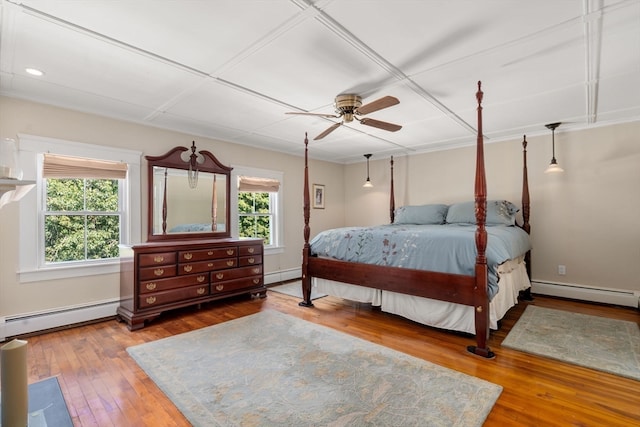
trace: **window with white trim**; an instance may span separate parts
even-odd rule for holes
[[[65,141],[28,135],[20,135],[20,164],[23,169],[24,179],[36,181],[36,187],[20,201],[20,282],[26,282],[111,273],[119,271],[119,251],[121,246],[140,241],[140,164],[141,152],[111,147]]]
[[[124,215],[122,194],[119,190],[125,183],[127,168],[126,163],[74,157],[44,154],[43,171],[44,205],[43,209],[44,223],[44,263],[49,264],[106,259],[119,257],[120,231]]]
[[[252,168],[234,166],[232,172],[232,196],[231,200],[232,230],[233,236],[263,238],[266,253],[272,253],[277,250],[281,250],[283,226],[282,217],[282,183],[283,173],[281,172]]]

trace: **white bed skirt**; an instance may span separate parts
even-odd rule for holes
[[[312,284],[318,292],[358,302],[370,303],[374,306],[379,306],[382,311],[398,315],[422,324],[439,328],[475,334],[475,320],[473,307],[459,304],[419,297],[361,286],[342,283],[324,279],[312,278]],[[523,257],[515,260],[507,261],[499,267],[499,289],[490,304],[490,328],[496,330],[498,327],[497,323],[506,313],[510,308],[517,304],[519,292],[531,287]]]

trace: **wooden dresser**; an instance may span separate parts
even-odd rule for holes
[[[263,268],[263,243],[261,239],[242,239],[225,238],[219,239],[152,242],[121,247],[120,260],[120,291],[121,299],[117,314],[122,321],[126,322],[130,331],[145,327],[145,322],[156,318],[164,311],[242,294],[265,297],[266,293]]]

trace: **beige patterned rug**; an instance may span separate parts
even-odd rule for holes
[[[640,380],[640,328],[638,323],[551,309],[529,305],[503,341],[502,346],[614,374],[634,379]]]
[[[272,310],[259,313],[187,333],[128,348],[129,353],[194,426],[432,426],[481,426],[502,391],[501,386],[439,366],[346,334]]]

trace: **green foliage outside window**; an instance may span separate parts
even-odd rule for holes
[[[271,244],[271,234],[272,216],[270,204],[270,193],[238,192],[238,199],[239,225],[239,237],[246,237],[263,238],[265,246]]]
[[[47,179],[45,218],[45,262],[50,263],[101,259],[119,257],[118,245],[120,241],[120,215],[118,209],[118,180],[104,179]]]

